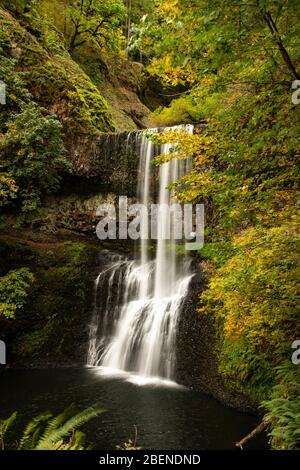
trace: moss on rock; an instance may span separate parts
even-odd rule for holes
[[[95,248],[85,243],[66,241],[68,242],[47,244],[6,240],[0,240],[0,248],[2,261],[0,269],[0,275],[6,274],[9,270],[27,266],[34,273],[35,281],[28,296],[26,304],[14,319],[10,321],[0,317],[0,328],[8,345],[9,357],[9,363],[31,364],[37,362],[38,366],[44,363],[56,365],[77,363],[84,360],[87,337],[87,330],[81,325],[86,325],[89,312],[90,291],[91,286],[90,277],[91,265],[94,258]]]
[[[25,82],[35,101],[46,109],[52,114],[56,114],[62,123],[65,136],[66,147],[75,170],[80,167],[80,155],[84,155],[91,151],[91,145],[84,146],[87,140],[96,140],[101,133],[113,131],[115,127],[107,102],[89,77],[62,46],[58,48],[46,47],[42,38],[37,38],[8,12],[0,7],[0,18],[1,44],[0,55],[16,59],[15,69],[23,74]],[[57,42],[59,45],[60,37],[57,31]],[[82,136],[89,136],[86,140]]]

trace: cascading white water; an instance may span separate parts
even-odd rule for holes
[[[88,364],[94,366],[100,366],[114,370],[131,372],[143,377],[161,377],[173,380],[176,354],[176,335],[180,310],[187,294],[192,276],[189,259],[185,257],[177,257],[174,237],[166,240],[168,218],[163,208],[169,206],[173,193],[167,188],[171,183],[177,180],[187,172],[189,161],[175,159],[162,165],[159,174],[158,202],[162,209],[158,212],[156,254],[154,259],[150,259],[148,239],[140,239],[138,258],[133,261],[114,255],[110,255],[108,266],[98,276],[96,282],[96,297],[95,302],[97,307],[97,293],[100,287],[107,292],[106,305],[96,308],[90,329]],[[144,136],[138,133],[140,141],[140,154],[138,195],[140,202],[147,206],[151,204],[151,161],[154,155],[154,144]],[[159,154],[168,154],[173,144],[164,144],[159,150]],[[186,131],[193,132],[193,126],[185,126]],[[141,229],[148,222],[142,218]]]

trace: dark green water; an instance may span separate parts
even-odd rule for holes
[[[178,388],[162,386],[138,386],[127,382],[120,378],[103,378],[90,369],[46,369],[42,370],[6,370],[0,374],[1,391],[0,402],[0,415],[6,417],[14,410],[18,410],[20,417],[18,425],[21,430],[27,420],[43,411],[50,410],[57,413],[73,402],[82,409],[98,401],[108,411],[85,426],[88,441],[93,443],[98,450],[109,450],[133,437],[135,424],[138,431],[138,444],[145,449],[176,450],[184,449],[189,450],[230,449],[234,448],[234,443],[252,430],[258,423],[258,418],[235,411],[200,393]],[[250,442],[247,448],[261,449],[266,447],[266,436],[260,436]]]

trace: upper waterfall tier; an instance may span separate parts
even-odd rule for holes
[[[100,135],[97,143],[96,156],[93,173],[99,180],[101,190],[112,192],[119,195],[125,194],[131,197],[136,196],[136,188],[139,177],[139,165],[143,142],[144,131],[132,131],[134,132],[111,133]],[[152,165],[151,176],[153,183],[153,191],[159,178],[159,170]],[[160,146],[153,146],[153,153],[157,155],[160,153]],[[194,129],[191,124],[186,126],[177,126],[187,129]],[[157,131],[165,130],[162,128]]]

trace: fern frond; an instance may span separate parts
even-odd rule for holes
[[[11,427],[15,420],[17,416],[17,412],[15,412],[11,414],[10,417],[5,420],[0,420],[0,441],[1,449],[4,450],[4,438],[9,428]]]
[[[19,450],[29,450],[34,448],[37,442],[43,431],[43,424],[47,422],[53,415],[49,412],[40,415],[32,419],[27,425],[23,433],[19,446]]]
[[[43,438],[46,439],[56,430],[62,425],[69,419],[76,414],[77,411],[74,404],[71,404],[71,405],[58,415],[52,418],[48,423],[43,434]]]
[[[37,450],[45,450],[52,449],[54,444],[67,438],[74,430],[83,425],[91,419],[98,416],[105,411],[97,406],[92,406],[80,412],[73,416],[69,419],[62,425],[58,428],[53,430],[50,434],[41,436],[39,442],[35,448]]]

